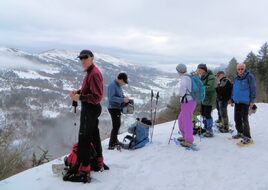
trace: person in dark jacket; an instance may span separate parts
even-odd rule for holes
[[[216,76],[217,76],[218,84],[216,88],[217,96],[217,102],[216,102],[219,109],[219,113],[221,120],[219,124],[219,128],[220,132],[224,133],[229,132],[229,122],[227,109],[228,103],[231,99],[232,91],[232,84],[228,78],[225,75],[224,71],[219,71]]]
[[[202,101],[201,106],[201,114],[203,118],[204,127],[206,131],[204,134],[205,137],[213,137],[213,128],[212,130],[213,123],[213,119],[211,115],[213,106],[215,105],[216,99],[216,89],[215,91],[216,84],[216,80],[214,74],[209,70],[207,68],[206,64],[199,64],[197,68],[197,72],[201,79],[206,89],[206,92],[204,101]]]
[[[114,80],[109,84],[108,89],[108,110],[111,116],[112,122],[112,129],[110,137],[109,145],[108,150],[113,150],[114,149],[116,145],[120,145],[119,141],[118,141],[117,137],[121,124],[121,111],[122,105],[123,103],[127,103],[129,102],[129,98],[124,96],[123,91],[121,87],[126,84],[128,84],[128,77],[126,73],[121,73],[116,77],[118,78]]]
[[[71,100],[76,102],[80,101],[82,108],[81,107],[80,125],[78,143],[78,150],[77,155],[78,159],[78,163],[82,163],[82,166],[78,169],[83,172],[83,170],[87,171],[90,170],[90,161],[89,157],[91,149],[89,144],[93,144],[97,155],[96,162],[95,170],[103,170],[104,165],[101,142],[98,125],[99,123],[98,117],[100,116],[102,108],[100,103],[101,103],[103,96],[103,78],[101,73],[99,69],[95,66],[93,62],[94,56],[92,52],[88,50],[82,50],[79,55],[80,62],[82,67],[86,73],[86,75],[83,80],[81,90],[73,91],[69,93]],[[87,177],[90,179],[90,172]]]
[[[237,76],[234,80],[233,85],[233,91],[232,100],[234,104],[235,102],[235,110],[234,108],[235,116],[235,124],[237,132],[238,133],[232,137],[236,139],[241,138],[242,138],[241,143],[244,144],[248,144],[252,142],[248,117],[249,108],[252,108],[254,105],[256,97],[256,81],[254,76],[250,72],[246,70],[246,65],[244,64],[237,64]]]

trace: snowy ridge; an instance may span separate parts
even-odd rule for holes
[[[78,61],[76,60],[78,53],[79,52],[73,52],[65,50],[56,49],[52,49],[42,53],[38,54],[38,57],[43,60],[49,62],[49,61],[54,62],[59,62],[61,63],[63,59],[65,60]]]
[[[266,165],[268,156],[266,149],[268,141],[266,137],[268,132],[268,128],[262,124],[267,123],[265,115],[268,111],[268,104],[257,104],[258,108],[256,115],[250,116],[251,133],[255,143],[246,148],[239,148],[236,144],[237,140],[229,140],[232,134],[221,134],[215,133],[215,137],[210,139],[195,137],[195,142],[200,149],[198,152],[188,151],[181,147],[177,146],[172,142],[168,146],[168,139],[174,122],[161,124],[155,127],[153,143],[141,149],[133,151],[122,150],[122,152],[107,150],[108,139],[103,141],[103,145],[105,161],[110,167],[110,171],[105,171],[101,173],[92,172],[92,182],[89,184],[63,182],[61,178],[52,174],[51,167],[52,163],[62,163],[61,159],[56,160],[35,168],[28,170],[0,182],[0,190],[25,190],[32,189],[36,190],[51,189],[63,189],[67,190],[78,189],[125,190],[147,189],[160,190],[172,190],[176,189],[191,190],[238,190],[242,189],[247,190],[266,190],[268,186]],[[233,121],[233,108],[229,107],[229,113],[230,121]],[[173,136],[177,138],[177,126]],[[125,134],[121,134],[121,141]],[[214,112],[214,118],[216,118],[216,112]]]
[[[107,62],[111,63],[116,66],[123,66],[121,65],[128,66],[134,66],[134,64],[132,64],[120,58],[117,58],[106,54],[100,53],[94,53],[94,54],[96,58],[97,61],[99,59],[104,61]]]

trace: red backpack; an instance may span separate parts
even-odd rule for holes
[[[77,143],[72,146],[72,148],[70,154],[64,158],[64,160],[67,172],[66,173],[63,177],[63,180],[66,181],[81,182],[88,183],[91,181],[90,174],[91,167],[90,163],[88,166],[83,166],[82,163],[79,163],[77,157],[78,145]],[[92,143],[90,145],[91,150],[91,154],[89,156],[90,161],[96,157],[96,152],[94,147]]]

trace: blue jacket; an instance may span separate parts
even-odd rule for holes
[[[108,89],[108,109],[121,109],[121,106],[124,101],[124,96],[123,91],[119,84],[115,81],[117,80],[114,80],[109,84]]]
[[[256,82],[255,78],[250,72],[246,71],[242,77],[238,76],[234,79],[233,88],[233,92],[232,99],[234,102],[235,103],[243,103],[248,104],[252,102],[255,102],[256,96]]]

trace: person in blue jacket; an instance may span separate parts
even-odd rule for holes
[[[250,132],[250,128],[248,118],[249,108],[253,107],[255,102],[256,96],[256,82],[255,78],[253,74],[246,70],[246,65],[244,64],[237,64],[237,75],[233,83],[233,89],[232,102],[235,103],[234,115],[235,117],[235,124],[237,132],[238,133],[232,137],[236,139],[242,138],[241,143],[244,144],[248,144],[253,142],[251,138]]]
[[[118,133],[121,125],[121,108],[123,103],[127,103],[129,102],[129,98],[124,96],[123,91],[121,87],[126,84],[128,84],[128,77],[126,73],[119,73],[119,74],[116,79],[111,82],[108,87],[108,110],[111,116],[112,122],[112,129],[110,137],[109,145],[108,149],[112,151],[115,147],[115,146],[120,144],[117,138]]]

